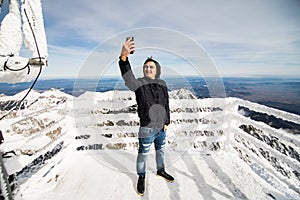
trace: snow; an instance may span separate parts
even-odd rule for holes
[[[47,58],[48,53],[47,52],[47,42],[44,27],[44,23],[42,11],[41,0],[29,0],[31,1],[26,0],[28,1],[23,1],[22,6],[22,14],[23,24],[24,42],[26,46],[32,53],[32,57],[37,57],[41,56],[43,58]],[[35,40],[37,41],[38,45],[38,50],[36,47]],[[33,29],[34,35],[36,37],[33,37],[32,31]],[[30,23],[32,27],[30,27],[29,23]]]
[[[21,48],[22,42],[21,22],[20,18],[21,18],[19,10],[20,4],[19,6],[19,1],[15,0],[11,0],[10,3],[10,8],[9,6],[10,11],[6,16],[1,23],[0,30],[0,51],[1,55],[7,55],[11,54],[18,55]]]
[[[47,48],[47,43],[42,12],[41,0],[26,0],[22,1],[16,0],[9,0],[9,12],[2,21],[0,27],[0,82],[10,83],[27,82],[34,80],[40,72],[40,66],[32,65],[33,61],[29,63],[30,59],[34,60],[38,62],[40,57],[42,62],[44,63],[41,67],[46,65],[48,55]],[[23,43],[31,53],[31,57],[29,58],[25,55],[21,55],[20,51]]]
[[[48,98],[51,97],[61,97],[69,99],[71,99],[74,97],[70,95],[60,91],[61,90],[55,89],[57,88],[52,88],[52,89],[45,91],[41,94],[41,96],[48,97]]]
[[[13,118],[6,118],[0,122],[0,126],[6,140],[0,147],[1,152],[14,151],[17,155],[4,159],[5,165],[9,174],[17,173],[42,155],[45,161],[30,172],[20,175],[17,188],[14,192],[14,198],[23,200],[57,199],[142,199],[135,192],[137,177],[135,169],[135,164],[137,153],[137,145],[138,117],[134,110],[135,100],[134,93],[127,91],[87,92],[78,97],[73,97],[55,89],[40,94],[34,90],[32,94],[33,104],[26,109],[18,111]],[[260,130],[266,135],[274,135],[284,144],[299,153],[299,137],[289,133],[282,129],[275,129],[261,122],[255,121],[241,115],[238,111],[238,105],[246,106],[254,110],[274,115],[283,119],[299,123],[299,116],[236,98],[222,98],[194,99],[188,91],[170,91],[171,124],[168,129],[165,156],[166,171],[175,177],[175,183],[168,183],[156,176],[155,152],[152,146],[147,163],[146,190],[143,199],[299,199],[300,180],[292,171],[300,171],[300,165],[296,159],[284,154],[240,129],[241,124],[251,125]],[[24,92],[13,96],[1,96],[0,101],[17,100]],[[276,163],[266,159],[259,153],[259,149],[266,151],[270,157],[277,158]],[[45,158],[63,141],[62,149],[50,157]],[[279,171],[280,167],[290,176],[285,176]],[[19,133],[17,127],[22,129]],[[23,153],[31,153],[31,156]]]

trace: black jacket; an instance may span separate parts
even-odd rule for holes
[[[120,59],[119,61],[119,65],[121,72],[123,78],[125,82],[125,84],[130,90],[135,92],[138,109],[138,115],[140,119],[140,126],[147,127],[157,128],[161,128],[165,125],[170,125],[170,116],[169,101],[168,90],[165,81],[158,79],[151,79],[147,77],[140,78],[136,79],[131,69],[130,62],[129,64],[128,58],[125,62]]]

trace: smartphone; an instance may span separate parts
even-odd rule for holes
[[[133,41],[134,41],[134,37],[126,37],[126,41],[130,40]],[[129,53],[131,54],[135,53],[134,52],[134,50]]]

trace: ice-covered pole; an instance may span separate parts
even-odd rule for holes
[[[12,194],[10,186],[8,179],[7,171],[6,171],[2,158],[2,153],[0,150],[0,186],[2,193],[1,195],[0,193],[0,198],[2,194],[2,196],[3,196],[5,200],[13,200]]]

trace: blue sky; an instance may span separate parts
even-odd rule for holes
[[[146,56],[150,54],[156,56],[166,67],[171,65],[177,74],[194,75],[193,67],[189,66],[189,59],[177,53],[177,49],[159,49],[159,43],[155,42],[155,47],[148,49],[142,48],[146,39],[148,44],[160,37],[163,47],[168,38],[167,34],[160,35],[159,29],[168,30],[172,35],[182,37],[180,41],[174,39],[174,44],[181,43],[177,48],[184,48],[192,53],[196,51],[191,43],[197,44],[199,48],[203,50],[212,61],[216,70],[222,76],[300,76],[300,1],[296,0],[232,0],[226,1],[216,0],[206,1],[202,0],[186,1],[175,0],[131,1],[111,0],[113,1],[95,0],[76,1],[66,0],[42,0],[45,26],[47,36],[49,53],[49,66],[43,71],[42,78],[65,77],[77,77],[86,64],[89,63],[90,55],[97,51],[101,54],[88,71],[93,74],[93,69],[105,67],[106,75],[119,75],[117,60],[112,60],[109,67],[105,58],[118,58],[122,43],[121,37],[125,39],[126,34],[134,34],[136,43],[136,52],[130,59],[137,68],[141,65]],[[146,34],[142,35],[136,34],[134,30],[145,30],[140,33],[147,33],[148,27],[155,27],[157,34]],[[188,42],[184,43],[184,38],[188,38]],[[110,42],[114,43],[114,47],[110,47]]]

